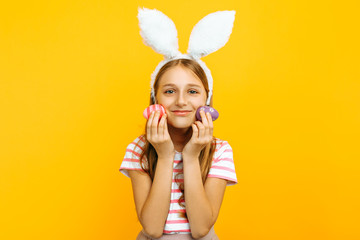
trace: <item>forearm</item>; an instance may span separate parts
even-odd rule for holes
[[[153,236],[157,238],[161,236],[163,231],[168,214],[169,209],[170,205],[171,191],[172,178],[173,164],[173,158],[169,157],[169,159],[158,159],[156,170],[151,189],[142,209],[140,219],[140,221],[144,229],[148,234]]]
[[[198,159],[185,159],[188,157],[184,156],[183,162],[184,178],[184,187],[186,203],[186,211],[188,218],[192,234],[194,238],[198,238],[208,233],[213,224],[213,212],[210,203],[206,194],[202,180],[201,173],[200,165]]]

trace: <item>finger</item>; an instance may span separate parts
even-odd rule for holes
[[[148,119],[147,124],[147,138],[149,139],[152,133],[151,130],[151,126],[155,112],[151,112],[151,113]]]
[[[158,129],[158,133],[159,137],[163,139],[164,133],[164,128],[166,119],[166,115],[164,114],[161,118]]]
[[[208,125],[208,120],[206,115],[204,111],[202,110],[201,109],[200,114],[202,119],[202,123],[206,128]]]
[[[158,127],[159,119],[160,111],[156,111],[155,116],[154,114],[153,122],[151,124],[151,132],[153,136],[158,136]]]
[[[168,120],[167,115],[166,113],[165,127],[163,128],[165,128],[164,135],[165,138],[170,138],[169,132],[168,129],[168,122],[167,124]]]
[[[205,136],[206,137],[207,137],[209,133],[209,126],[208,119],[206,114],[203,110],[201,111],[200,112],[202,119],[202,123],[204,127],[204,129],[201,136],[203,141]]]
[[[199,121],[196,121],[196,124],[199,130],[198,131],[198,137],[199,139],[203,139],[205,135],[205,128],[203,124]]]
[[[193,124],[192,125],[193,131],[192,138],[196,138],[197,140],[199,132],[196,122]]]
[[[208,125],[208,130],[207,134],[211,136],[213,136],[213,123],[211,114],[208,112],[205,114],[207,115]]]
[[[208,112],[207,115],[208,123],[211,130],[213,127],[213,122],[211,114]]]

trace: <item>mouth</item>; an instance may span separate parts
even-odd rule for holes
[[[192,112],[190,111],[172,111],[174,115],[181,116],[186,116]]]

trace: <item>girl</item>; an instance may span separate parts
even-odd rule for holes
[[[126,153],[120,168],[121,172],[131,178],[134,199],[137,215],[143,229],[137,236],[137,240],[148,239],[200,239],[205,240],[218,239],[214,231],[214,225],[218,216],[226,186],[237,184],[232,149],[228,142],[213,136],[213,124],[211,114],[201,111],[201,121],[196,121],[195,113],[198,108],[205,105],[209,95],[209,91],[207,75],[196,60],[180,58],[168,62],[162,66],[155,77],[154,86],[155,97],[150,96],[150,104],[161,104],[165,109],[166,114],[161,117],[159,112],[152,112],[146,124],[145,133],[137,138],[127,146]],[[212,95],[210,105],[212,107]]]

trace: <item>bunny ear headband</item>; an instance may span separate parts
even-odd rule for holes
[[[155,70],[151,75],[151,81],[150,85],[151,89],[151,95],[155,103],[155,92],[153,86],[157,75],[162,66],[169,62],[169,61],[181,58],[191,59],[197,61],[203,69],[207,77],[209,90],[208,98],[206,104],[209,105],[212,94],[213,84],[213,79],[210,71],[205,64],[200,58],[216,51],[224,46],[227,42],[231,34],[235,17],[235,11],[219,11],[209,14],[199,21],[194,27],[191,33],[187,50],[187,54],[182,54],[178,49],[177,30],[172,20],[164,14],[156,9],[138,8],[138,16],[140,28],[140,34],[144,40],[144,44],[151,47],[155,51],[163,55],[164,59],[158,65]]]

